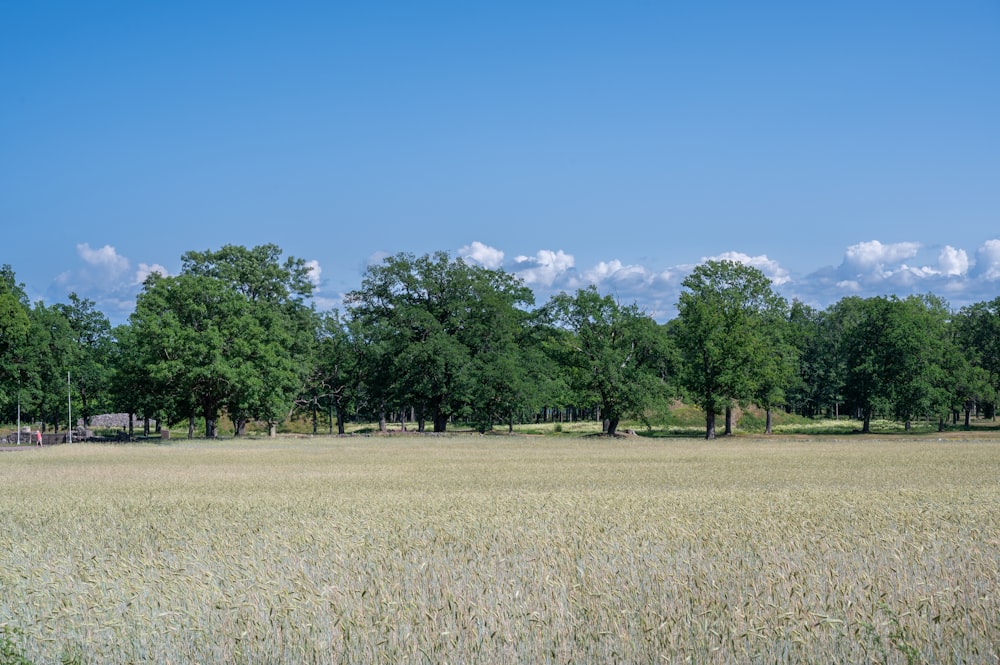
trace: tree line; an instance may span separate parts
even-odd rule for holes
[[[185,253],[178,276],[151,275],[144,283],[127,324],[113,327],[92,301],[71,294],[66,304],[30,303],[11,266],[0,268],[0,419],[11,423],[19,406],[23,419],[57,429],[68,424],[67,389],[72,394],[74,418],[121,411],[145,421],[187,422],[189,437],[200,419],[207,437],[217,436],[219,418],[225,413],[240,436],[250,422],[266,422],[273,433],[284,420],[304,415],[343,433],[346,419],[363,417],[385,429],[392,420],[441,433],[456,420],[483,431],[538,419],[556,409],[600,420],[612,436],[623,418],[642,420],[659,404],[679,398],[704,410],[706,438],[716,437],[716,416],[724,417],[725,434],[731,433],[733,407],[755,405],[765,410],[768,433],[776,408],[814,418],[846,415],[857,418],[866,433],[873,419],[956,421],[977,411],[993,419],[1000,382],[1000,298],[953,310],[938,296],[846,298],[822,310],[781,298],[761,270],[731,261],[709,261],[695,268],[683,282],[675,318],[661,325],[633,304],[624,304],[592,287],[554,296],[543,305],[515,274],[470,264],[443,252],[419,256],[398,253],[367,269],[358,288],[347,293],[342,311],[318,311],[311,302],[313,288],[306,263],[269,244],[251,248],[230,244],[216,251]]]

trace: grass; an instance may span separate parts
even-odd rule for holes
[[[247,663],[414,662],[996,662],[1000,640],[1000,448],[995,441],[891,438],[689,440],[399,436],[390,437],[203,442],[118,446],[76,445],[0,454],[0,637],[0,652],[18,663],[223,662]]]

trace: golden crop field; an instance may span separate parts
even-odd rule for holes
[[[469,663],[696,662],[996,663],[1000,652],[1000,442],[903,438],[673,440],[413,436],[206,442],[118,446],[69,445],[0,455],[0,653],[8,662],[151,663]]]

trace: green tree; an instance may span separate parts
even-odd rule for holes
[[[331,434],[335,419],[339,434],[344,435],[346,413],[361,384],[359,373],[359,357],[349,327],[335,310],[321,316],[317,328],[314,360],[303,391],[297,401],[298,406],[309,409],[312,415],[314,433],[318,432],[318,412],[324,407],[328,409]]]
[[[25,380],[22,385],[22,409],[30,419],[52,425],[55,430],[64,422],[69,426],[68,384],[68,372],[76,353],[74,334],[68,320],[58,308],[46,306],[38,301],[29,313],[30,327],[22,360]]]
[[[266,303],[277,307],[301,306],[313,291],[309,267],[303,259],[289,257],[282,261],[282,250],[275,244],[266,244],[252,248],[236,245],[226,245],[216,251],[188,251],[182,257],[182,273],[213,278],[231,287],[252,303]]]
[[[443,251],[417,258],[409,254],[398,254],[368,268],[360,288],[346,295],[350,317],[357,327],[363,364],[370,368],[366,392],[375,402],[384,424],[386,407],[412,407],[421,419],[430,416],[435,432],[444,432],[451,417],[471,415],[482,363],[477,362],[506,344],[510,328],[519,319],[512,309],[532,302],[532,294],[518,279],[502,271],[470,266],[460,259],[453,260]]]
[[[143,349],[132,325],[125,324],[115,327],[112,331],[113,343],[109,360],[111,370],[109,380],[110,404],[114,411],[129,414],[130,426],[136,414],[140,414],[147,423],[150,418],[156,418],[159,424],[165,415],[176,411],[167,406],[167,401],[170,397],[165,385],[156,381],[150,373],[142,355]],[[193,409],[176,409],[187,415]],[[130,427],[129,436],[133,434]]]
[[[944,302],[932,296],[912,296],[902,300],[894,296],[870,298],[861,302],[856,313],[861,315],[845,327],[839,350],[846,363],[845,396],[850,404],[859,411],[863,420],[862,432],[869,433],[872,416],[880,413],[900,419],[909,424],[915,415],[939,414],[949,401],[946,385],[953,382],[948,373],[947,327],[948,309]]]
[[[243,347],[236,352],[245,358],[225,405],[239,435],[243,433],[248,419],[266,420],[272,432],[277,423],[288,415],[296,395],[301,393],[306,383],[318,320],[315,311],[305,303],[313,290],[308,264],[302,259],[289,257],[282,261],[282,250],[273,243],[250,248],[229,244],[216,251],[188,252],[182,257],[182,273],[215,279],[240,294],[247,302],[247,329],[242,339]]]
[[[153,381],[164,387],[174,417],[187,417],[191,423],[196,414],[204,417],[206,437],[217,437],[217,422],[221,411],[231,397],[241,377],[250,347],[249,337],[256,333],[256,323],[250,315],[247,299],[217,279],[200,275],[183,274],[175,277],[152,276],[147,280],[130,321],[139,345],[140,362]]]
[[[96,309],[94,301],[85,298],[81,299],[76,293],[70,293],[68,304],[57,304],[52,306],[65,317],[69,324],[74,343],[67,367],[75,392],[79,397],[79,415],[88,425],[92,416],[108,405],[110,374],[110,359],[112,352],[111,325],[106,316]]]
[[[218,417],[225,410],[236,425],[236,434],[242,434],[248,419],[267,420],[271,430],[290,411],[295,395],[300,392],[308,370],[316,317],[305,301],[312,289],[305,263],[292,257],[281,263],[281,251],[271,244],[251,249],[229,245],[216,252],[190,252],[184,255],[181,274],[175,277],[151,276],[145,284],[130,321],[137,346],[137,357],[153,385],[157,386],[174,417],[186,416],[191,424],[196,414],[204,416],[207,436],[216,437]]]
[[[773,347],[774,341],[767,328],[786,310],[785,302],[773,290],[769,280],[760,270],[740,263],[725,260],[707,262],[697,267],[682,283],[683,288],[678,302],[679,324],[674,328],[682,358],[682,382],[689,396],[704,410],[706,418],[706,439],[715,439],[715,414],[737,402],[743,403],[760,396],[769,375],[777,376],[781,372],[771,369],[774,363],[783,362]]]
[[[910,429],[912,420],[918,416],[936,416],[946,409],[950,401],[947,389],[949,382],[946,361],[949,340],[947,328],[950,314],[947,304],[942,299],[929,295],[908,297],[902,301],[891,344],[905,354],[897,360],[899,367],[899,379],[893,387],[892,398],[892,413],[895,418],[904,422],[906,429]]]
[[[788,391],[796,385],[798,373],[799,352],[792,340],[793,329],[791,321],[780,317],[782,308],[779,307],[768,311],[770,320],[765,322],[764,329],[767,347],[771,349],[772,357],[760,365],[753,397],[754,402],[765,409],[765,434],[773,434],[773,409],[788,403]]]
[[[18,392],[22,383],[25,379],[25,355],[31,323],[28,302],[22,286],[16,280],[15,274],[9,265],[4,265],[0,270],[0,412],[8,422],[13,422],[18,402]]]
[[[592,285],[571,296],[564,293],[554,296],[546,306],[551,322],[569,333],[560,337],[561,343],[555,346],[558,360],[569,371],[570,383],[585,399],[591,399],[600,405],[602,415],[607,424],[607,435],[614,436],[621,418],[629,416],[640,416],[653,399],[664,397],[665,385],[658,370],[666,350],[667,338],[656,323],[634,305],[622,306],[610,296],[601,296]]]
[[[981,403],[985,408],[988,417],[993,418],[995,414],[997,396],[1000,392],[1000,296],[990,301],[977,303],[963,308],[956,318],[956,343],[960,345],[962,352],[979,374],[978,387],[970,391],[968,398],[971,403]]]
[[[537,313],[526,314],[520,310],[515,310],[520,328],[508,332],[494,349],[489,349],[477,357],[475,373],[477,377],[473,398],[475,423],[482,432],[498,423],[506,423],[508,432],[512,432],[514,423],[530,418],[546,404],[558,400],[557,396],[568,391],[558,366],[543,349],[548,327]]]

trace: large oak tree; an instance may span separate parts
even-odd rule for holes
[[[488,401],[504,402],[503,393],[517,390],[516,383],[495,374],[484,375],[485,367],[497,368],[496,362],[516,352],[516,341],[521,318],[517,308],[533,303],[533,295],[519,279],[503,271],[470,265],[443,252],[417,257],[410,254],[397,254],[367,269],[360,288],[347,294],[348,309],[357,333],[363,362],[367,367],[367,391],[384,419],[385,408],[414,408],[419,420],[432,419],[434,432],[444,432],[453,416],[469,416]]]

